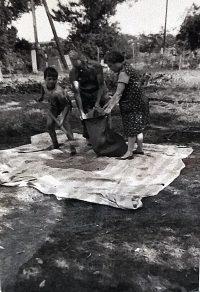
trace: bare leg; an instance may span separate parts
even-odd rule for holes
[[[136,151],[139,152],[143,152],[143,133],[141,133],[137,135],[137,140],[136,138],[137,146]]]
[[[133,154],[133,149],[135,144],[136,138],[137,137],[128,137],[128,149],[126,153],[121,157],[121,159],[125,159],[132,156]]]
[[[131,153],[131,155],[135,144],[136,138],[137,137],[128,137],[128,148],[127,152]]]
[[[63,123],[63,125],[66,130],[68,134],[67,135],[68,140],[74,140],[73,132],[72,132],[70,123],[69,119],[70,121],[70,115],[68,114],[64,120]]]
[[[48,115],[47,118],[47,129],[51,138],[51,139],[53,143],[53,145],[55,149],[59,148],[59,146],[55,130],[55,123],[53,119],[52,120],[51,116]]]
[[[71,129],[70,120],[69,122],[70,118],[70,114],[68,114],[64,120],[63,123],[63,125],[67,132],[67,139],[68,137],[70,147],[70,151],[71,155],[75,155],[77,153],[76,149],[74,145],[74,137],[73,133]]]

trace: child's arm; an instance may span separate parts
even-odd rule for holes
[[[40,98],[36,101],[40,102],[44,100],[44,98],[45,92],[43,87],[41,84]]]
[[[65,100],[65,105],[61,115],[60,123],[59,124],[60,128],[63,124],[64,120],[69,113],[70,109],[71,106],[69,102],[68,101],[68,105],[66,101]]]
[[[69,107],[67,105],[62,112],[62,114],[59,125],[61,127],[63,124],[64,120],[67,115],[69,111]]]
[[[68,97],[67,93],[62,89],[64,88],[60,88],[60,92],[57,97],[58,102],[60,107],[62,108],[60,109],[63,109],[61,113],[61,117],[59,125],[61,127],[63,124],[64,120],[69,113],[69,112],[71,109],[71,102]]]

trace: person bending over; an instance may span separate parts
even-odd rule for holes
[[[53,145],[54,149],[58,149],[59,145],[55,129],[56,123],[53,117],[57,118],[61,113],[61,117],[60,121],[59,126],[63,126],[67,132],[67,137],[69,141],[73,141],[74,139],[69,120],[71,114],[72,106],[71,102],[64,91],[64,89],[57,83],[58,79],[58,73],[56,69],[52,67],[47,67],[44,71],[44,81],[41,85],[41,95],[38,101],[40,102],[47,98],[50,106],[47,117],[47,129],[51,138]],[[71,152],[74,152],[74,146],[70,143]]]
[[[101,64],[95,61],[86,61],[80,58],[73,61],[73,67],[69,74],[70,82],[72,86],[72,89],[74,93],[74,97],[79,111],[83,126],[83,137],[88,140],[89,136],[85,125],[84,120],[91,117],[90,113],[94,108],[97,112],[102,113],[102,107],[107,103],[109,99],[108,92],[104,79],[103,74],[103,68]],[[109,128],[111,123],[111,119],[109,116]]]

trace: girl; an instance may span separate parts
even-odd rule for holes
[[[127,159],[132,159],[134,154],[144,154],[143,149],[143,132],[147,119],[147,108],[142,92],[141,86],[138,78],[132,66],[126,63],[124,55],[116,51],[110,51],[105,54],[104,62],[108,65],[111,70],[118,74],[118,83],[117,88],[115,93],[108,103],[104,106],[104,110],[105,114],[109,114],[114,106],[119,102],[123,125],[124,129],[124,133],[128,138],[128,149],[124,156],[121,157],[122,160]],[[135,151],[133,151],[135,143],[137,141],[137,147]]]

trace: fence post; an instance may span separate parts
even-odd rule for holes
[[[32,68],[33,73],[38,73],[37,65],[37,61],[36,50],[34,49],[32,49],[31,52]]]
[[[181,70],[182,66],[182,58],[183,56],[181,52],[179,60],[179,70]]]

